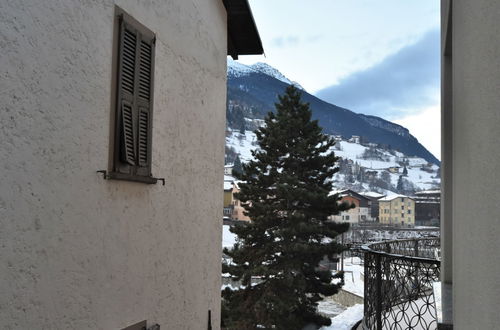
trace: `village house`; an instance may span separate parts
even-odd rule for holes
[[[373,222],[379,222],[379,201],[380,199],[385,197],[385,195],[375,192],[365,192],[367,193],[362,193],[363,196],[369,199],[368,206],[369,204],[370,212],[370,216]]]
[[[1,1],[0,6],[1,41],[0,72],[2,84],[0,146],[0,241],[2,245],[0,252],[0,329],[126,329],[133,325],[139,329],[212,329],[220,329],[220,315],[222,201],[220,187],[223,174],[227,55],[263,54],[262,46],[247,0],[118,1],[104,0],[95,2],[69,1]]]
[[[341,197],[340,203],[344,202],[355,205],[355,208],[350,209],[347,211],[343,211],[336,215],[330,216],[329,219],[337,222],[348,222],[352,224],[356,224],[373,221],[371,215],[371,203],[370,199],[350,189],[333,192],[338,193]]]
[[[415,224],[415,203],[414,199],[407,196],[401,195],[392,195],[379,199],[379,221],[381,224],[394,226],[409,227],[413,227]]]
[[[224,206],[223,213],[225,219],[237,221],[250,221],[250,218],[244,214],[245,210],[240,201],[234,196],[240,191],[239,189],[238,182],[233,179],[231,180],[224,181]],[[233,178],[229,177],[225,176],[225,178]]]
[[[223,210],[223,214],[224,218],[230,219],[232,217],[233,209],[232,205],[233,197],[233,182],[229,181],[224,181]]]
[[[391,173],[395,174],[399,173],[400,167],[398,166],[393,166],[395,167],[390,167],[386,169]]]
[[[235,197],[235,193],[236,195],[240,190],[237,182],[236,181],[233,185],[232,194],[232,212],[231,219],[238,221],[250,221],[251,219],[247,216],[244,214],[245,208],[241,205],[241,201]]]
[[[350,139],[349,138],[348,142],[359,144],[360,142],[360,136],[354,135],[352,135]]]
[[[422,226],[439,226],[440,218],[440,210],[441,190],[425,190],[423,191],[417,192],[414,194],[415,202],[415,224]]]
[[[231,164],[226,164],[224,167],[224,174],[226,175],[230,175],[228,176],[232,175],[233,166],[235,165]]]

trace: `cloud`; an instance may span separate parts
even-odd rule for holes
[[[338,84],[325,88],[316,93],[318,97],[332,103],[361,113],[380,116],[390,120],[404,117],[418,112],[439,102],[440,78],[440,34],[439,29],[433,29],[425,34],[414,43],[402,48],[394,54],[390,55],[374,66],[352,74],[340,80]]]
[[[293,35],[276,37],[271,40],[271,45],[275,47],[280,48],[291,47],[299,45],[301,43],[305,43],[309,44],[311,43],[315,43],[325,38],[323,34],[314,34],[312,35],[308,35],[304,37],[295,36]]]
[[[426,108],[417,114],[413,114],[394,121],[396,123],[409,129],[410,133],[416,137],[422,145],[424,145],[433,155],[439,159],[441,159],[441,117],[440,106],[437,105]]]
[[[299,37],[297,36],[283,36],[279,37],[272,39],[271,44],[276,47],[281,48],[289,46],[294,46],[298,44],[299,42]]]

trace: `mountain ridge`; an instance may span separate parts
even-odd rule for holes
[[[364,140],[393,148],[411,156],[418,156],[433,164],[440,165],[440,161],[422,145],[418,141],[408,130],[402,126],[375,116],[360,114],[324,101],[302,89],[302,100],[309,103],[313,114],[313,118],[318,120],[325,133],[332,135],[339,135],[345,138],[349,138],[354,135],[359,136]],[[266,70],[260,70],[228,59],[227,91],[228,99],[228,107],[226,112],[228,117],[228,126],[234,128],[235,117],[240,121],[242,131],[245,125],[241,123],[241,117],[252,119],[262,119],[270,111],[274,110],[274,103],[278,101],[278,95],[283,94],[284,90],[291,84],[296,84],[281,74],[277,69],[265,64]],[[277,78],[277,73],[282,76]]]

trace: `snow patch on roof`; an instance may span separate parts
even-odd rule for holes
[[[361,194],[367,197],[380,198],[386,196],[382,194],[376,192],[370,191],[371,192],[366,192]]]
[[[233,186],[232,182],[224,181],[224,188],[225,192],[227,190],[231,190]]]
[[[379,201],[389,201],[393,200],[397,198],[405,198],[414,199],[410,197],[405,195],[396,194],[392,194],[380,199]]]

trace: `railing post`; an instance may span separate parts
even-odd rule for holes
[[[418,252],[419,254],[418,248],[418,244],[419,240],[417,238],[414,242],[415,256],[416,257],[418,257]]]
[[[375,308],[376,322],[377,330],[382,330],[382,278],[381,259],[381,255],[379,254],[375,254],[376,262],[375,266],[376,270],[376,278],[375,282],[376,290],[376,299]]]

